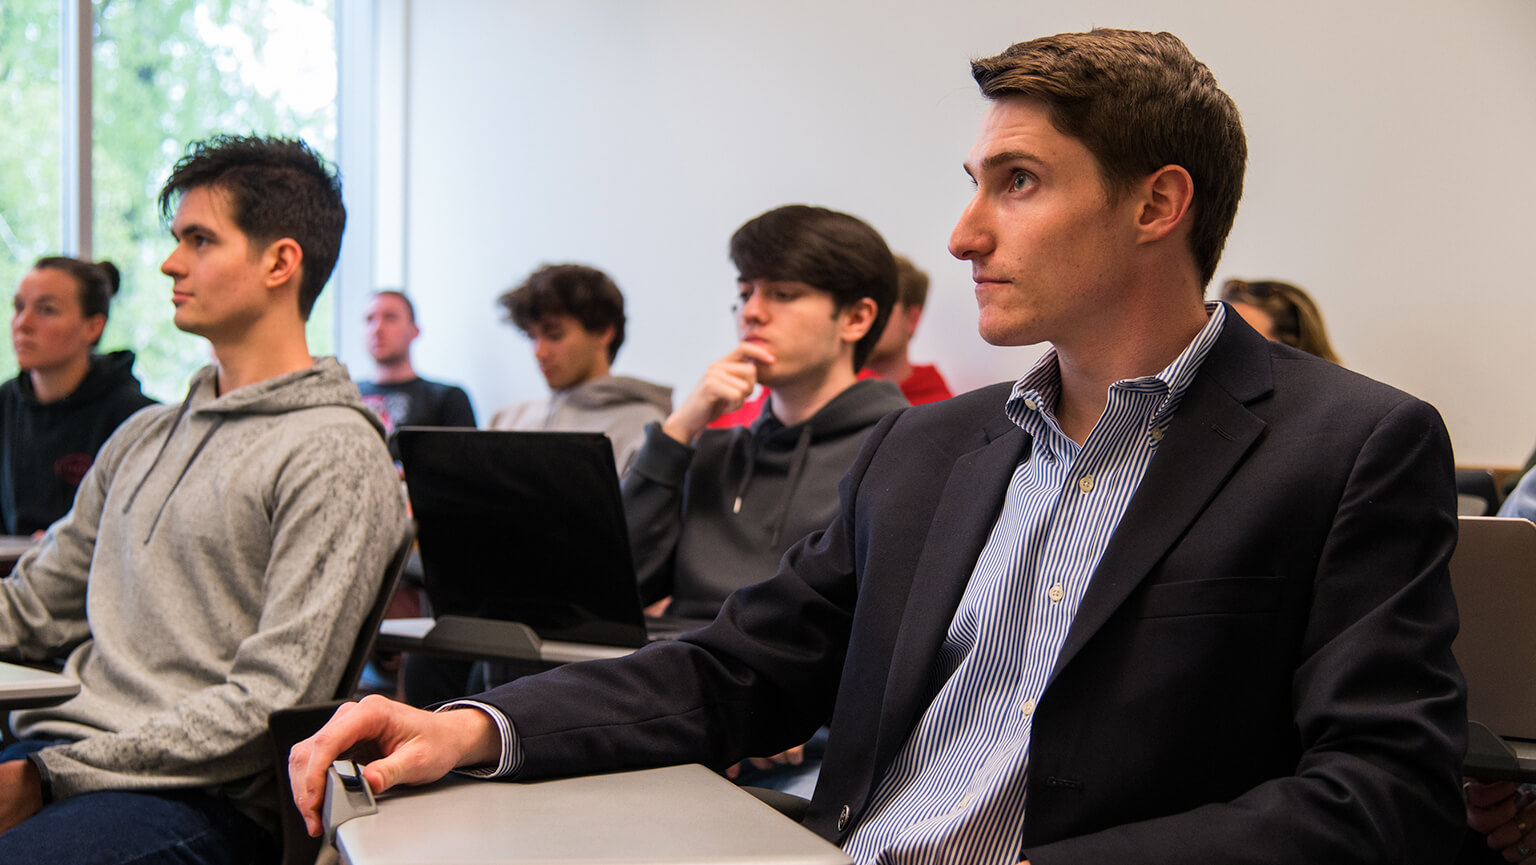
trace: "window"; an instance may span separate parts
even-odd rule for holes
[[[61,201],[62,117],[59,13],[57,1],[8,0],[0,5],[0,109],[6,120],[0,124],[0,294],[8,301],[22,275],[36,258],[62,248]],[[15,362],[8,346],[0,354],[0,372],[7,378],[14,374]]]
[[[95,0],[91,4],[91,259],[112,259],[124,276],[100,349],[131,348],[139,354],[136,370],[147,391],[161,400],[180,400],[190,373],[208,360],[206,341],[176,331],[171,321],[169,282],[157,269],[172,245],[156,206],[157,190],[188,142],[216,133],[254,133],[302,137],[333,161],[336,153],[336,80],[335,17],[332,0]],[[0,289],[7,298],[33,259],[68,247],[62,228],[61,105],[63,5],[77,0],[7,0],[0,9],[0,94],[9,120],[0,136],[0,214],[10,231],[1,226]],[[308,330],[312,352],[332,353],[334,291],[327,290],[317,305]],[[0,355],[0,377],[15,375],[14,355],[8,350]]]

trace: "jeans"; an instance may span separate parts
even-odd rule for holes
[[[277,861],[277,846],[272,836],[225,800],[197,790],[147,792],[105,791],[82,794],[45,805],[40,812],[9,831],[0,834],[0,863],[68,863],[72,865],[142,865],[208,863],[212,865],[239,865]],[[61,743],[27,738],[0,751],[0,762],[24,758],[28,754]]]
[[[797,765],[784,765],[766,769],[756,769],[747,764],[736,780],[737,785],[767,788],[795,795],[805,799],[811,799],[816,786],[829,734],[828,728],[822,726],[805,745],[803,764]]]

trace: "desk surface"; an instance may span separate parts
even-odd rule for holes
[[[848,858],[838,849],[702,766],[695,765],[528,783],[481,781],[454,776],[427,787],[389,791],[379,797],[377,814],[356,818],[339,826],[336,842],[343,862],[353,865],[387,865],[580,863],[586,865],[659,865],[663,863],[811,865],[846,865]]]
[[[8,574],[19,560],[37,541],[30,536],[0,535],[0,570],[0,576]]]
[[[0,661],[0,711],[52,705],[62,702],[78,694],[80,687],[78,682],[71,678],[55,673],[7,663]]]

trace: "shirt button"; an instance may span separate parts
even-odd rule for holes
[[[1029,411],[1034,411],[1038,410],[1038,402],[1032,398],[1027,398],[1023,401],[1025,406]]]
[[[845,804],[841,809],[838,817],[837,828],[839,832],[843,831],[846,827],[849,821],[851,811],[849,806]]]
[[[1034,700],[1030,699],[1025,701],[1022,705],[1021,710],[1025,718],[1031,717],[1036,707],[1036,704]]]
[[[1060,584],[1056,584],[1049,589],[1048,596],[1052,603],[1058,603],[1064,599],[1064,592],[1063,588]]]
[[[1165,433],[1162,428],[1155,428],[1149,433],[1153,442],[1160,442],[1163,438]]]
[[[1090,475],[1086,475],[1079,479],[1078,485],[1080,490],[1083,494],[1091,493],[1094,487],[1094,478]]]

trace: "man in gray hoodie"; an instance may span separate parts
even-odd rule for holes
[[[551,392],[548,398],[510,404],[496,411],[491,422],[491,429],[601,432],[609,436],[614,449],[616,466],[621,475],[628,470],[642,442],[645,425],[663,420],[671,409],[671,389],[639,379],[611,374],[611,365],[625,338],[624,298],[613,280],[600,269],[574,264],[541,266],[519,286],[498,297],[509,321],[531,338],[536,360]]]
[[[0,754],[0,862],[246,862],[272,851],[275,802],[263,733],[271,710],[331,696],[388,559],[404,530],[403,504],[379,426],[339,362],[309,355],[303,325],[336,260],[345,219],[338,179],[302,141],[219,137],[191,146],[161,191],[160,202],[177,245],[160,269],[171,278],[176,327],[209,340],[215,361],[195,375],[182,405],[151,408],[136,415],[106,443],[67,514],[0,584],[0,654],[32,660],[67,657],[66,674],[81,681],[80,695],[56,707],[16,712],[11,721],[20,741]]]

